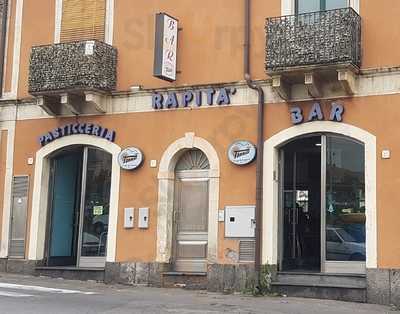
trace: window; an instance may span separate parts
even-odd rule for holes
[[[328,229],[326,233],[326,241],[329,242],[339,243],[343,242],[341,240],[336,233],[332,230]]]
[[[5,59],[6,39],[7,25],[8,1],[2,1],[0,4],[0,96],[2,96],[3,76]]]
[[[348,7],[349,5],[349,0],[295,0],[295,10],[296,14],[300,14],[305,13],[321,11],[336,9]]]
[[[66,42],[88,40],[96,40],[105,41],[105,29],[106,7],[106,0],[63,0],[62,9],[61,31],[60,40],[62,42]]]

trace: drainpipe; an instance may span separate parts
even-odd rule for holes
[[[248,87],[258,92],[257,121],[257,148],[256,171],[256,205],[255,214],[256,218],[255,241],[255,264],[256,286],[258,289],[260,286],[260,276],[262,244],[262,223],[263,201],[263,161],[264,139],[264,92],[261,86],[254,83],[251,78],[250,71],[250,38],[251,16],[250,12],[251,10],[251,0],[244,0],[245,6],[244,46],[244,77]]]

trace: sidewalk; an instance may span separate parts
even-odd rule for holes
[[[256,314],[260,313],[277,314],[348,314],[395,314],[400,312],[392,308],[383,306],[322,300],[276,297],[256,297],[240,295],[226,295],[201,291],[191,291],[179,289],[164,289],[136,286],[107,285],[95,282],[71,281],[60,279],[15,275],[0,273],[0,313],[38,313],[42,314],[67,313],[113,313],[185,313],[194,314],[237,313]]]

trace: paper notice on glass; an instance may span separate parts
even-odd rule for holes
[[[94,206],[93,209],[93,214],[94,216],[98,216],[103,215],[103,206]]]

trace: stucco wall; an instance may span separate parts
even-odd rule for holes
[[[255,203],[255,164],[243,167],[234,166],[227,160],[226,153],[229,144],[239,138],[256,142],[256,115],[255,106],[237,106],[233,107],[214,107],[198,109],[183,109],[158,112],[123,114],[77,118],[81,122],[93,122],[117,130],[116,144],[123,148],[131,145],[140,147],[145,155],[145,162],[141,168],[133,172],[122,171],[121,176],[116,261],[154,261],[156,254],[156,212],[158,197],[157,168],[150,168],[149,162],[153,159],[160,161],[161,156],[169,145],[189,132],[195,132],[196,136],[206,139],[216,150],[221,163],[219,209],[229,205],[247,205]],[[400,201],[400,195],[397,191],[397,184],[400,180],[400,171],[397,166],[400,153],[398,142],[396,103],[400,101],[399,95],[351,98],[340,101],[345,107],[344,122],[365,130],[377,137],[377,202],[378,224],[378,268],[400,268],[400,244],[396,240],[400,235],[398,224],[398,210],[397,205]],[[14,165],[14,174],[33,174],[33,166],[27,165],[27,158],[33,157],[39,148],[38,137],[57,126],[74,121],[76,119],[42,119],[18,121],[16,131]],[[291,126],[289,111],[291,105],[283,103],[266,104],[265,123],[265,139]],[[150,207],[150,228],[146,230],[124,230],[123,225],[123,207]],[[223,263],[231,263],[230,251],[238,251],[238,242],[224,238],[223,223],[219,223],[218,259]],[[391,149],[391,159],[380,159],[380,152],[384,149]],[[312,102],[296,104],[302,106],[306,115],[310,111]],[[327,118],[330,101],[323,101],[323,107]]]

